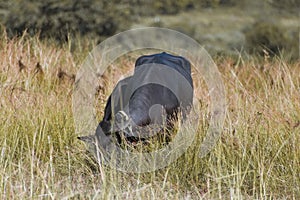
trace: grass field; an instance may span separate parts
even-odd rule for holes
[[[200,116],[199,137],[183,156],[166,168],[151,173],[137,174],[119,172],[109,167],[97,165],[86,151],[86,147],[76,137],[72,113],[72,93],[75,74],[94,43],[78,40],[74,49],[71,44],[59,45],[49,41],[42,42],[36,37],[23,36],[17,39],[7,39],[3,33],[0,40],[0,192],[0,199],[142,199],[300,199],[300,61],[292,63],[285,62],[284,58],[271,58],[266,55],[264,59],[252,58],[219,58],[215,59],[225,84],[227,100],[227,111],[223,134],[213,151],[203,159],[197,156],[199,145],[208,126],[207,93],[203,91],[196,94],[204,110],[199,110]],[[114,78],[105,78],[99,94],[99,116],[101,116],[108,95],[120,75],[133,67],[133,61],[125,59],[120,61],[122,68],[112,67],[107,76]]]

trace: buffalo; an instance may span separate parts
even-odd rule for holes
[[[119,81],[107,101],[104,112],[104,117],[97,127],[96,134],[92,136],[87,136],[79,137],[81,140],[90,142],[97,138],[101,144],[105,146],[105,137],[115,135],[119,144],[123,136],[128,141],[134,141],[144,139],[159,131],[162,127],[172,127],[173,121],[178,119],[179,110],[183,119],[189,113],[193,100],[193,82],[191,74],[191,67],[190,63],[186,58],[162,52],[157,54],[147,55],[139,57],[136,61],[133,75]]]

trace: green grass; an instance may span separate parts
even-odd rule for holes
[[[85,41],[78,41],[74,53],[68,44],[59,46],[49,41],[41,41],[35,37],[24,36],[17,39],[8,39],[2,34],[0,41],[0,155],[0,199],[60,199],[64,198],[93,199],[231,199],[300,199],[300,193],[300,79],[300,62],[288,63],[282,58],[266,58],[261,62],[254,58],[246,60],[242,59],[221,58],[216,61],[223,78],[226,90],[228,110],[222,136],[214,150],[204,158],[198,158],[199,147],[208,125],[208,99],[206,89],[197,91],[196,95],[201,103],[200,122],[197,139],[186,153],[168,167],[151,173],[137,174],[119,172],[106,166],[98,165],[86,152],[86,148],[76,137],[72,113],[72,99],[73,81],[72,76],[80,67],[81,63],[93,44]],[[101,116],[109,92],[122,73],[132,68],[134,63],[129,59],[119,60],[123,66],[120,70],[114,66],[109,70],[99,94],[99,116]],[[37,63],[41,65],[42,71],[37,70]],[[26,67],[20,71],[21,66]]]

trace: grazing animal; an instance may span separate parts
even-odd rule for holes
[[[191,75],[191,67],[189,61],[183,57],[172,55],[164,52],[157,54],[142,56],[136,60],[134,74],[118,82],[112,93],[108,98],[104,113],[104,117],[99,124],[95,135],[79,137],[82,140],[91,143],[94,139],[96,135],[100,142],[103,136],[107,136],[115,134],[120,142],[121,135],[130,140],[138,138],[145,138],[150,136],[148,127],[156,127],[160,128],[166,124],[172,126],[171,121],[176,118],[179,110],[184,118],[188,112],[193,101],[193,83]],[[102,141],[101,144],[105,146],[105,142]]]

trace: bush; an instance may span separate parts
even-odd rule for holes
[[[272,6],[277,7],[281,9],[283,8],[288,9],[294,9],[299,10],[300,3],[299,0],[273,0],[269,2]],[[297,12],[298,14],[298,11]]]
[[[44,1],[41,0],[37,1],[30,1],[22,2],[24,1],[17,2],[13,1],[9,11],[3,23],[5,25],[10,36],[19,35],[25,30],[32,35],[39,33],[42,38],[47,37],[53,37],[57,39],[64,40],[67,38],[69,33],[74,33],[81,35],[91,35],[94,37],[104,37],[116,33],[116,31],[128,26],[130,19],[126,19],[128,16],[128,12],[126,15],[126,10],[122,11],[118,10],[114,3],[116,1],[107,1],[79,0],[75,1],[69,0],[60,1],[56,0]]]
[[[158,13],[163,14],[176,14],[183,10],[191,9],[196,7],[197,3],[197,1],[191,0],[176,1],[170,0],[166,0],[168,1],[154,1],[152,5],[153,9]]]
[[[258,53],[263,56],[265,50],[266,51],[271,55],[277,55],[282,51],[287,48],[290,48],[291,41],[290,40],[279,26],[273,23],[261,21],[257,22],[245,33],[246,37],[246,46],[250,53]]]

